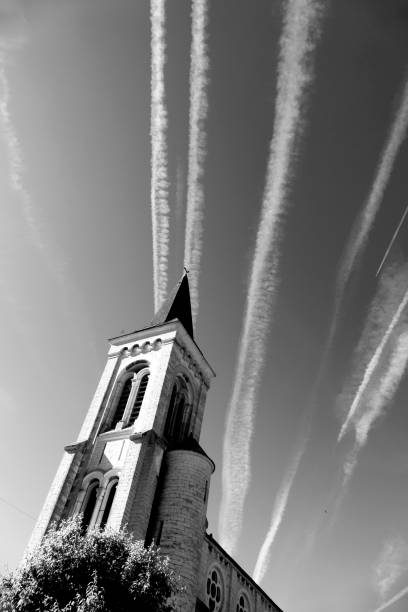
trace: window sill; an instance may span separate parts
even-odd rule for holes
[[[130,437],[134,432],[133,426],[130,426],[120,430],[110,430],[105,432],[98,435],[98,439],[106,442],[109,441],[125,439]]]

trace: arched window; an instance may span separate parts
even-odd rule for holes
[[[219,612],[217,611],[221,610],[223,599],[223,584],[221,576],[219,571],[214,566],[210,571],[207,578],[206,590],[207,594],[208,606],[210,611]]]
[[[107,498],[100,525],[100,529],[104,529],[107,523],[110,513],[116,492],[118,483],[117,479],[107,490]]]
[[[133,424],[139,415],[141,407],[146,390],[149,379],[150,373],[145,373],[140,380],[138,387],[134,404],[132,408],[129,420],[129,425],[133,425]]]
[[[248,599],[246,595],[247,594],[241,593],[238,599],[238,601],[236,605],[236,612],[249,612],[250,610]]]
[[[168,408],[165,426],[164,431],[164,435],[167,437],[171,437],[173,419],[175,406],[178,392],[178,388],[177,384],[174,384],[172,390],[171,396]]]
[[[89,485],[87,490],[85,502],[83,507],[83,511],[82,526],[84,531],[87,530],[91,522],[94,512],[97,500],[97,496],[99,487],[99,480],[93,480]]]
[[[134,424],[135,420],[138,418],[148,383],[150,374],[148,368],[148,362],[143,360],[133,363],[127,367],[120,380],[117,384],[117,390],[116,395],[113,400],[114,410],[113,415],[109,420],[105,430],[115,430],[120,422],[120,428],[128,427]]]
[[[186,438],[189,433],[191,407],[189,401],[189,396],[187,384],[184,378],[180,376],[175,383],[173,387],[168,409],[164,431],[164,435],[170,440],[176,441],[180,441]]]
[[[173,438],[180,440],[184,438],[185,418],[186,398],[184,394],[181,394],[178,399],[176,406],[174,417],[173,430]]]

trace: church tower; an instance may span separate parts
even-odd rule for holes
[[[202,547],[206,526],[206,511],[210,479],[215,466],[199,445],[201,427],[207,391],[214,373],[194,340],[188,280],[186,273],[147,328],[110,339],[110,346],[107,362],[76,442],[65,447],[65,452],[30,541],[29,549],[39,543],[51,523],[82,512],[84,527],[109,526],[115,529],[127,525],[130,533],[147,544],[154,541],[170,558],[171,564],[188,587],[184,609],[193,611],[198,591]]]

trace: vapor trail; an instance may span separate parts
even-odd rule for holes
[[[70,285],[66,265],[54,246],[50,247],[49,243],[44,238],[43,228],[36,218],[34,202],[24,183],[23,177],[25,168],[21,145],[14,127],[10,112],[10,90],[7,72],[7,66],[10,52],[24,44],[25,39],[21,36],[7,42],[2,40],[0,44],[0,133],[4,141],[8,164],[8,178],[10,190],[15,194],[21,203],[23,218],[27,226],[31,240],[41,256],[50,274],[55,281],[59,289],[63,312],[67,320],[72,325],[72,313],[66,306],[72,305],[74,300],[79,302],[74,289]],[[98,362],[97,355],[93,340],[89,335],[88,327],[86,323],[84,335],[88,335],[88,341],[96,363]],[[81,320],[86,316],[82,311]]]
[[[404,87],[401,101],[389,133],[385,148],[382,153],[375,177],[368,199],[353,228],[351,236],[344,255],[340,270],[340,285],[344,288],[355,265],[356,261],[365,245],[383,197],[386,188],[393,169],[394,164],[401,145],[406,136],[408,124],[408,79]]]
[[[337,496],[331,522],[331,527],[335,523],[343,499],[358,462],[359,454],[366,444],[372,427],[377,419],[382,415],[387,405],[391,403],[408,365],[408,328],[406,322],[403,329],[398,336],[393,335],[390,341],[391,347],[386,366],[379,372],[377,368],[375,373],[378,381],[372,381],[369,387],[367,387],[364,396],[364,407],[358,417],[354,419],[355,439],[354,446],[345,458],[343,465],[343,478],[341,487]]]
[[[1,130],[6,146],[9,168],[9,182],[11,190],[18,196],[22,204],[23,214],[29,229],[31,237],[36,247],[41,251],[45,251],[45,245],[42,239],[41,232],[38,226],[33,213],[33,204],[31,196],[23,185],[22,176],[24,169],[23,158],[19,141],[12,122],[9,109],[10,97],[10,90],[6,70],[6,54],[0,52],[0,112]],[[61,276],[62,271],[60,270],[57,276]]]
[[[286,5],[283,28],[280,43],[277,90],[273,135],[270,147],[263,200],[252,266],[234,381],[228,409],[223,451],[223,490],[219,529],[222,543],[231,553],[236,548],[242,524],[244,503],[250,480],[250,444],[252,439],[255,405],[264,364],[267,334],[270,326],[273,302],[277,285],[277,273],[282,226],[289,193],[289,182],[295,159],[297,140],[302,132],[306,89],[312,79],[311,54],[314,49],[321,4],[319,0],[290,0]]]
[[[153,257],[154,305],[156,312],[160,307],[167,294],[169,239],[169,215],[168,194],[169,188],[167,150],[167,110],[165,100],[164,69],[166,58],[165,31],[165,0],[151,0],[150,7],[151,31],[151,123],[150,127],[151,143],[151,203],[152,225]]]
[[[208,73],[209,69],[209,61],[207,41],[208,7],[208,0],[192,0],[192,34],[190,68],[190,98],[189,121],[189,142],[187,188],[187,201],[184,262],[190,273],[189,277],[193,318],[195,322],[198,311],[198,300],[199,296],[198,285],[202,251],[204,206],[204,194],[202,181],[206,154],[206,136],[205,125],[208,108],[208,96],[207,92],[209,81]]]
[[[336,500],[335,509],[333,513],[332,523],[334,524],[342,501],[346,492],[348,486],[358,462],[358,457],[360,452],[367,443],[369,433],[375,421],[380,417],[383,412],[385,407],[390,403],[397,390],[401,380],[407,368],[408,362],[408,330],[406,329],[395,341],[387,369],[380,378],[378,386],[374,386],[367,400],[367,407],[354,424],[355,430],[355,441],[353,449],[348,454],[343,465],[343,479],[342,486]]]
[[[396,325],[377,367],[360,401],[360,409],[353,419],[353,425],[355,433],[355,442],[343,460],[342,469],[332,487],[331,493],[320,503],[321,507],[330,508],[329,515],[317,518],[310,532],[307,543],[298,560],[309,554],[316,541],[317,535],[322,533],[323,523],[328,531],[334,526],[351,477],[357,464],[359,452],[366,443],[365,431],[367,435],[373,424],[392,397],[404,372],[404,365],[408,351],[408,341],[406,337],[407,317],[402,315],[400,321]],[[376,295],[371,305],[361,337],[354,352],[351,385],[359,387],[374,354],[386,332],[398,306],[402,301],[407,283],[408,265],[389,265],[382,275]],[[342,403],[348,400],[348,391]]]
[[[395,603],[396,603],[400,600],[406,595],[408,594],[408,586],[407,586],[386,602],[384,603],[379,607],[374,610],[374,612],[382,612],[387,609]]]
[[[399,223],[394,233],[390,242],[382,259],[378,269],[376,273],[376,277],[379,274],[384,264],[393,245],[397,237],[403,223],[408,212],[408,205],[407,205]]]
[[[401,315],[408,303],[408,289],[404,295],[382,339],[374,353],[366,369],[362,380],[348,412],[347,416],[340,430],[337,441],[340,442],[346,432],[346,431],[358,408],[361,399],[379,363],[385,347],[398,322],[399,322]]]
[[[280,488],[276,496],[269,529],[259,552],[255,566],[253,578],[258,584],[262,580],[266,572],[269,561],[271,548],[283,518],[286,508],[289,496],[299,465],[304,453],[304,448],[302,446],[294,457],[292,463],[286,473]]]
[[[327,353],[330,349],[336,332],[345,289],[352,272],[364,248],[386,189],[400,147],[406,136],[408,125],[408,79],[404,87],[399,107],[396,113],[377,167],[373,184],[367,200],[354,224],[340,264],[336,282],[334,312],[327,342]]]

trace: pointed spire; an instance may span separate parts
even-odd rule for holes
[[[191,309],[190,293],[188,279],[188,272],[186,268],[184,273],[180,280],[169,295],[167,299],[156,313],[151,323],[152,325],[156,325],[177,319],[181,322],[193,340],[194,338],[194,333]]]

